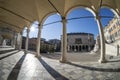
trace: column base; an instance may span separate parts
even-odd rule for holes
[[[105,59],[99,59],[98,62],[101,63],[106,63],[108,61]]]
[[[40,59],[42,57],[36,53],[35,56],[36,58]]]
[[[24,53],[25,54],[27,54],[29,52],[25,50]]]
[[[60,59],[59,61],[62,63],[66,63],[67,61],[67,59]]]

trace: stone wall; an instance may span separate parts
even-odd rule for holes
[[[106,53],[107,55],[116,56],[119,54],[119,49],[116,44],[116,46],[114,46],[109,44],[105,44],[106,46]]]

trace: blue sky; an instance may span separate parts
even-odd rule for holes
[[[94,18],[84,18],[80,19],[74,20],[69,20],[67,23],[67,33],[82,32],[93,33],[96,39],[96,35],[97,36],[99,32],[98,31],[98,27],[96,22]],[[42,30],[41,37],[47,39],[45,40],[54,39],[60,39],[60,35],[62,34],[62,23],[60,22],[52,24],[44,26],[43,26]],[[68,14],[67,19],[78,17],[91,16],[93,16],[93,14],[87,10],[79,8],[76,9],[72,11]],[[57,21],[60,21],[61,19],[59,15],[55,14],[50,16],[49,16],[44,23],[45,24]],[[100,15],[103,16],[114,16],[112,12],[108,9],[104,8],[100,10]],[[34,25],[32,26],[35,27],[35,30],[30,32],[30,37],[37,37],[38,29],[36,27],[38,26]],[[103,27],[108,24],[108,22],[112,19],[110,18],[102,18],[101,20]],[[25,33],[24,35],[26,35]]]

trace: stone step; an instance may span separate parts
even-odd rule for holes
[[[11,46],[1,46],[0,44],[0,48],[11,48]]]
[[[0,54],[2,54],[16,50],[15,49],[11,47],[9,48],[0,48]]]
[[[9,56],[10,56],[18,52],[18,50],[14,50],[14,51],[7,52],[3,54],[0,54],[0,60],[1,60],[8,57]]]

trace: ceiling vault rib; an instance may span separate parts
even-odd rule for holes
[[[0,20],[0,22],[13,26],[19,29],[23,29],[17,26],[12,24],[5,21]]]
[[[53,4],[50,0],[48,0],[48,1],[55,10],[60,14],[60,12],[58,10]]]
[[[102,5],[102,0],[100,0],[100,9]]]
[[[32,21],[16,13],[10,10],[3,7],[0,7],[0,8],[4,10],[17,16],[31,23]]]
[[[82,16],[84,17],[79,17],[71,18],[67,19],[68,21],[80,19],[93,18],[95,18],[95,16]],[[61,22],[63,22],[61,20],[59,21],[52,22],[42,25],[45,26],[56,23]],[[113,18],[115,17],[109,16],[99,16],[102,18]]]
[[[45,26],[56,23],[61,22],[63,22],[61,20],[59,21],[57,21],[45,24],[42,26]]]

